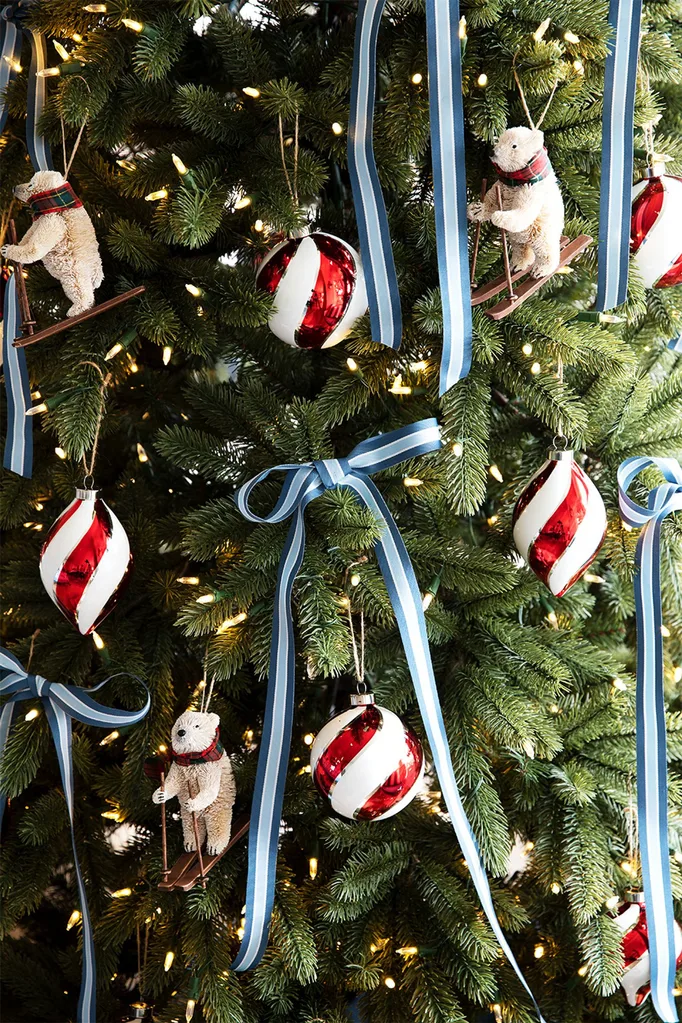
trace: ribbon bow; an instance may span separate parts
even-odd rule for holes
[[[458,0],[426,0],[427,36],[434,201],[439,274],[443,315],[443,351],[440,376],[440,395],[469,373],[471,361],[472,320],[469,278],[466,208],[466,176]],[[398,283],[391,245],[390,230],[373,151],[377,37],[386,0],[358,0],[348,142],[348,162],[367,286],[373,340],[395,349],[401,345],[402,323]]]
[[[0,759],[4,751],[16,706],[21,701],[39,698],[42,702],[55,744],[69,817],[76,875],[82,916],[83,962],[81,989],[78,1010],[78,1023],[93,1023],[96,1019],[96,975],[93,937],[84,884],[77,853],[74,828],[74,791],[72,749],[72,719],[100,727],[125,727],[139,722],[148,712],[150,704],[149,693],[143,709],[136,711],[126,711],[102,706],[92,699],[91,694],[106,684],[110,679],[88,689],[49,682],[41,676],[28,673],[10,652],[0,646],[0,696],[9,698],[0,711]],[[4,813],[6,797],[0,792],[0,827]]]
[[[682,510],[682,468],[675,459],[640,456],[624,460],[618,469],[619,502],[622,520],[632,527],[643,527],[637,543],[635,585],[637,633],[637,777],[639,838],[651,965],[651,990],[656,1013],[667,1023],[678,1019],[673,994],[676,966],[673,908],[668,843],[666,730],[663,678],[663,659],[660,569],[660,532],[663,521],[672,512]],[[667,481],[649,492],[647,507],[640,506],[626,492],[634,478],[643,470],[650,467],[657,467]]]
[[[251,818],[245,932],[233,969],[243,972],[259,963],[265,949],[274,898],[276,858],[294,708],[294,634],[291,607],[292,587],[303,558],[305,542],[304,509],[327,489],[342,487],[352,489],[360,501],[385,527],[376,544],[377,559],[393,606],[443,795],[471,876],[491,926],[508,959],[542,1017],[497,920],[486,875],[475,838],[464,811],[454,773],[431,661],[420,591],[406,547],[386,503],[369,475],[441,447],[440,429],[435,419],[427,419],[362,442],[345,458],[320,460],[300,465],[281,465],[261,472],[237,492],[236,499],[240,512],[251,522],[271,523],[293,518],[278,570],[266,706]],[[276,470],[287,473],[277,504],[269,514],[259,518],[248,505],[254,487]]]
[[[43,34],[25,25],[25,20],[35,0],[17,0],[0,8],[0,134],[4,131],[9,113],[5,91],[17,75],[24,33],[28,35],[31,45],[31,60],[28,76],[26,138],[29,155],[35,171],[54,169],[48,141],[39,133],[38,124],[46,103],[47,89],[46,79],[38,76],[38,72],[46,67],[46,43]],[[25,351],[20,348],[14,348],[12,342],[17,335],[21,319],[15,280],[12,274],[5,291],[3,319],[3,360],[5,371],[8,425],[3,462],[4,467],[26,478],[31,478],[33,461],[32,420],[26,413],[32,404]]]

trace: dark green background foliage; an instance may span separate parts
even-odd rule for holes
[[[318,730],[350,685],[352,661],[344,596],[367,618],[367,669],[379,700],[422,729],[387,594],[371,548],[379,527],[346,493],[327,493],[309,509],[306,559],[295,589],[297,704],[271,941],[262,965],[248,976],[230,974],[245,893],[246,842],[222,859],[206,891],[161,895],[159,814],[141,767],[196,691],[205,653],[226,746],[235,758],[241,809],[249,807],[262,717],[275,575],[286,526],[252,528],[231,501],[236,486],[267,466],[346,454],[360,439],[436,414],[444,427],[444,450],[376,478],[402,530],[423,591],[442,580],[426,618],[457,776],[492,882],[498,913],[549,1021],[653,1020],[651,1007],[632,1014],[619,991],[619,940],[605,904],[627,886],[627,812],[634,757],[633,535],[621,529],[616,504],[616,466],[631,453],[680,455],[682,371],[666,346],[682,304],[675,292],[644,292],[633,275],[625,323],[605,326],[573,319],[594,298],[595,247],[503,323],[475,311],[473,372],[438,401],[441,320],[432,202],[424,18],[420,0],[393,0],[380,35],[376,153],[390,215],[406,328],[398,354],[371,342],[367,317],[343,345],[315,355],[286,348],[266,328],[270,301],[254,287],[254,262],[284,233],[309,222],[358,244],[345,158],[355,5],[264,0],[258,24],[238,16],[239,3],[217,5],[205,35],[192,30],[210,0],[109,0],[107,16],[87,14],[79,0],[45,0],[34,22],[63,43],[81,33],[82,75],[52,80],[44,127],[60,164],[60,113],[71,145],[86,114],[89,121],[70,176],[96,224],[107,274],[99,299],[143,282],[147,293],[116,312],[28,349],[32,385],[48,398],[75,384],[88,388],[37,421],[34,479],[4,476],[0,507],[5,535],[3,639],[25,663],[37,628],[32,667],[49,678],[89,685],[123,669],[146,680],[153,709],[143,724],[104,747],[96,730],[75,726],[77,837],[96,926],[101,1022],[119,1019],[135,995],[136,932],[149,949],[140,990],[164,1023],[183,1017],[191,973],[199,977],[201,996],[195,1019],[236,1023],[343,1023],[358,992],[363,1018],[374,1023],[475,1023],[497,1002],[507,1023],[534,1018],[483,917],[451,828],[439,813],[438,786],[387,823],[360,825],[334,818],[312,790],[303,735]],[[492,136],[524,119],[511,69],[514,53],[532,111],[541,110],[558,75],[559,87],[544,126],[551,157],[563,187],[569,234],[596,233],[606,5],[603,0],[470,0],[464,74],[470,196],[478,195]],[[3,785],[10,793],[1,879],[4,929],[3,1020],[25,1023],[73,1020],[80,970],[79,928],[64,930],[76,901],[66,814],[44,715],[27,724],[21,714],[5,757]],[[102,653],[61,619],[39,582],[41,540],[82,477],[80,454],[91,444],[97,417],[98,377],[86,358],[113,371],[95,479],[128,531],[136,563],[132,586],[101,628]],[[608,503],[609,535],[591,576],[558,602],[512,557],[510,518],[515,498],[561,423]],[[680,6],[654,0],[645,7],[636,145],[643,148],[641,126],[661,112],[657,146],[682,164]],[[666,673],[671,701],[682,632],[682,531],[672,520],[664,528]],[[8,210],[14,185],[30,176],[24,139],[25,73],[10,90],[11,119],[2,142],[0,205]],[[673,701],[669,721],[671,849],[682,850],[680,779],[682,717]],[[66,305],[58,284],[36,265],[27,279],[30,299],[41,325],[64,317]],[[299,208],[292,203],[281,164],[278,119],[289,140],[300,117]],[[480,253],[480,275],[500,271],[498,232],[485,226]],[[136,829],[134,842],[115,855],[107,837],[121,825],[101,815],[111,809]],[[510,848],[516,839],[534,844],[525,872],[505,881]],[[140,685],[123,677],[109,687],[108,698],[137,707]],[[125,15],[154,25],[156,37],[137,36],[120,24]],[[105,365],[108,348],[134,328],[130,347]],[[172,152],[193,170],[196,190],[173,169]],[[169,822],[171,857],[180,852],[179,823]],[[397,373],[413,391],[401,397],[388,390]],[[219,633],[218,625],[243,610],[247,621]],[[682,872],[673,858],[674,891],[682,898]],[[263,508],[277,496],[275,482],[263,486]],[[545,18],[553,19],[541,42],[532,34]],[[150,203],[144,195],[163,187],[169,197]],[[556,376],[559,355],[567,368],[563,390]],[[317,879],[307,876],[310,856],[320,860]],[[171,971],[162,969],[167,950],[176,951]],[[285,145],[287,168],[293,174],[293,145]]]

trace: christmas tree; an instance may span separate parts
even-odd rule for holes
[[[255,269],[278,243],[320,230],[361,249],[347,156],[357,3],[303,0],[124,0],[38,0],[18,14],[47,45],[47,102],[38,127],[94,224],[105,274],[97,304],[142,285],[145,293],[26,348],[35,415],[33,475],[2,474],[3,643],[30,674],[86,689],[113,676],[96,700],[136,712],[150,693],[151,710],[139,723],[102,731],[74,721],[75,842],[93,927],[99,1022],[133,1018],[132,1002],[148,1004],[158,1021],[381,1023],[529,1023],[538,1016],[489,925],[447,811],[376,545],[385,527],[347,488],[330,487],[306,509],[305,554],[293,588],[295,691],[271,927],[264,957],[251,972],[230,969],[246,928],[248,837],[240,837],[192,891],[163,891],[161,818],[144,762],[169,748],[175,718],[210,701],[236,777],[235,827],[250,815],[263,730],[277,575],[291,522],[253,523],[234,502],[237,489],[266,469],[344,458],[361,442],[436,416],[442,448],[395,464],[374,476],[416,572],[455,777],[490,883],[496,914],[546,1021],[656,1020],[651,998],[636,1010],[624,998],[622,933],[613,918],[627,888],[639,884],[634,820],[636,631],[633,586],[636,533],[619,518],[616,473],[631,455],[680,456],[682,375],[668,343],[679,331],[680,289],[648,289],[633,269],[626,303],[611,317],[595,312],[596,244],[588,247],[503,320],[474,308],[472,370],[439,397],[443,316],[439,281],[424,3],[393,0],[380,22],[374,150],[388,214],[402,309],[402,343],[397,350],[373,341],[369,316],[361,316],[339,345],[314,351],[285,344],[267,325],[277,298],[256,281]],[[468,200],[478,200],[494,141],[507,127],[540,121],[564,200],[566,237],[598,236],[605,64],[611,35],[605,2],[463,0],[460,26]],[[1,788],[10,799],[3,825],[3,1020],[14,1023],[75,1020],[86,945],[67,809],[45,701],[37,696],[19,703],[2,760]],[[311,783],[310,747],[329,717],[346,709],[359,677],[425,744],[425,787],[400,813],[380,822],[336,815]],[[516,557],[511,523],[515,502],[558,434],[605,499],[609,529],[596,561],[566,595],[558,598]],[[134,567],[110,614],[85,636],[60,614],[40,580],[41,549],[48,531],[88,475],[128,535]],[[667,175],[682,165],[682,35],[677,4],[649,1],[644,9],[635,112],[635,179],[654,152],[668,156]],[[662,542],[672,893],[682,899],[677,690],[682,673],[682,531],[668,519]],[[26,144],[30,49],[27,30],[7,87],[8,118],[1,144],[0,208],[5,242],[11,218],[21,240],[31,219],[12,191],[33,175]],[[59,281],[35,261],[23,273],[36,331],[66,319],[67,304]],[[504,273],[500,230],[484,222],[477,243],[476,281]],[[169,867],[184,851],[177,801],[165,807]],[[250,499],[262,517],[277,503],[283,477],[274,473]]]

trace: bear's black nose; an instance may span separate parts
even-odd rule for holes
[[[177,733],[178,736],[183,736],[186,734],[186,730],[184,729],[179,729]]]

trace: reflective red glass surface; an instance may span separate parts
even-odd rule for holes
[[[338,776],[357,754],[373,737],[382,726],[383,721],[381,711],[374,705],[368,706],[338,733],[320,756],[313,773],[313,779],[318,789],[324,796],[328,796]]]
[[[570,487],[565,498],[547,522],[532,545],[529,554],[529,565],[542,581],[546,583],[550,572],[555,563],[568,547],[585,515],[587,507],[588,491],[586,480],[580,467],[573,462]]]
[[[320,263],[317,280],[308,303],[307,311],[296,333],[296,343],[303,349],[320,349],[343,317],[352,298],[356,282],[356,264],[348,248],[339,239],[320,234],[312,235],[320,254]]]
[[[423,759],[423,750],[418,738],[410,729],[405,728],[406,751],[401,757],[401,763],[356,813],[356,819],[373,819],[385,813],[408,794],[419,778]]]
[[[631,238],[630,245],[632,254],[638,250],[647,234],[653,226],[662,210],[665,190],[663,184],[659,178],[651,178],[635,200],[632,207],[631,230]]]

